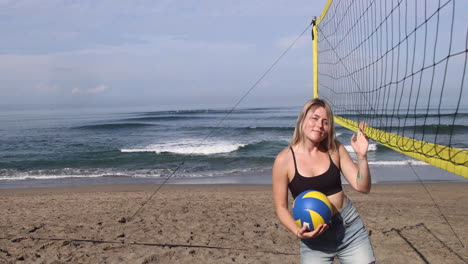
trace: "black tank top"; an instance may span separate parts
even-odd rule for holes
[[[299,174],[297,167],[297,164],[294,152],[292,148],[290,148],[292,153],[295,167],[295,174],[292,180],[288,185],[289,188],[294,199],[302,192],[310,189],[319,191],[323,193],[328,196],[342,191],[342,187],[340,174],[340,170],[334,163],[329,155],[330,162],[330,166],[326,172],[320,175],[311,177],[305,177]]]

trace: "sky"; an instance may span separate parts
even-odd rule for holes
[[[310,24],[312,17],[320,15],[325,6],[326,0],[298,0],[293,2],[285,0],[216,0],[100,1],[46,0],[38,1],[0,0],[0,109],[71,108],[128,107],[142,106],[157,109],[230,108],[234,106],[288,47]],[[312,97],[312,58],[311,35],[309,30],[248,95],[238,107],[299,106]],[[459,97],[459,88],[454,90],[450,82],[459,81],[466,60],[462,55],[452,58],[448,69],[446,94],[442,96],[448,105],[454,105]],[[464,1],[456,1],[456,17],[453,51],[466,49],[466,31],[468,23],[464,16],[468,11],[468,4]],[[439,46],[418,47],[418,57],[430,57],[434,50],[447,51],[439,47],[450,45],[449,30],[437,30],[434,16],[430,21],[429,38],[433,38],[438,31]],[[421,4],[417,8],[412,1],[401,2],[408,10],[409,22],[416,7],[421,20],[425,12],[429,14],[443,1],[417,1]],[[450,12],[453,5],[449,4],[441,12],[441,17]],[[451,20],[441,20],[441,27],[449,29]],[[421,97],[429,96],[426,87],[431,86],[424,83]],[[395,6],[400,0],[377,2]],[[422,40],[423,34],[417,33],[418,40]],[[350,2],[336,2],[344,5]],[[434,83],[443,79],[437,77]],[[466,88],[462,97],[468,92]],[[466,102],[461,106],[468,107]]]
[[[177,108],[230,108],[236,103],[299,35],[307,28],[313,16],[319,16],[325,5],[325,0],[304,1],[266,0],[232,1],[207,0],[191,1],[187,0],[129,1],[69,1],[47,0],[40,1],[0,0],[0,108],[25,109],[39,107],[53,108],[72,107],[84,108],[101,107],[147,106],[166,109]],[[310,32],[306,33],[239,106],[273,106],[300,105],[312,96],[312,57]]]

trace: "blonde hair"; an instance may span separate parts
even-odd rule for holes
[[[306,102],[298,116],[293,136],[289,146],[292,147],[298,144],[304,140],[304,135],[302,129],[304,122],[306,116],[309,111],[315,111],[317,108],[322,107],[324,108],[326,112],[328,117],[329,129],[327,137],[320,143],[321,147],[326,151],[332,152],[337,149],[337,145],[336,141],[334,121],[333,118],[333,114],[330,106],[324,99],[315,98]]]

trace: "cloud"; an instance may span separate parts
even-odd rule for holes
[[[82,93],[82,90],[79,88],[73,88],[72,90],[72,94],[78,94]]]
[[[103,84],[93,88],[89,88],[85,90],[84,90],[80,88],[73,88],[71,91],[72,94],[84,94],[82,93],[89,94],[98,94],[103,92],[107,90],[108,90],[108,86]]]
[[[108,86],[106,85],[100,85],[94,88],[87,89],[87,93],[90,94],[96,94],[101,93],[107,90],[108,88]]]
[[[58,85],[54,85],[42,83],[40,83],[35,87],[36,91],[38,91],[42,93],[51,93],[59,91],[62,88]]]

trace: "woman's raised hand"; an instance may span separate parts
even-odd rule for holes
[[[353,134],[351,138],[351,145],[353,149],[358,157],[365,157],[367,154],[369,144],[369,140],[367,136],[365,136],[364,131],[365,128],[367,124],[366,125],[365,121],[361,121],[359,124],[359,128],[358,129],[357,134]]]

